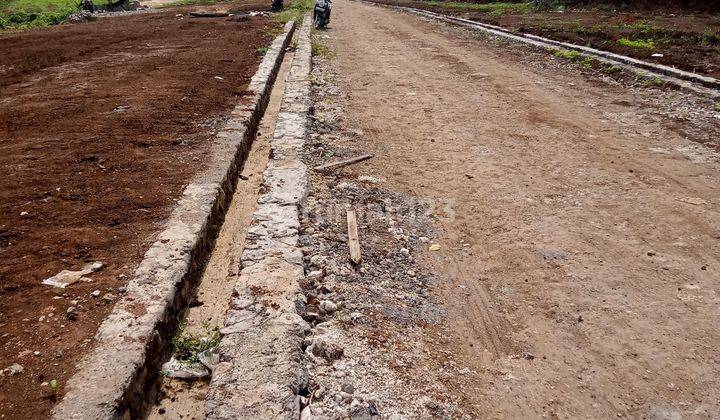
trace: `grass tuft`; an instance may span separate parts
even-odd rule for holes
[[[314,8],[315,0],[293,0],[292,3],[281,12],[275,15],[275,19],[284,24],[294,19],[299,25],[302,21],[303,17],[305,13],[313,10]]]
[[[617,74],[622,72],[622,68],[618,66],[612,65],[608,65],[602,68],[604,73],[612,75]]]
[[[554,54],[556,57],[566,59],[572,61],[579,61],[581,57],[580,53],[578,51],[574,50],[565,50],[559,49],[561,50],[556,50],[555,49]]]
[[[655,45],[653,39],[641,40],[631,40],[626,38],[622,38],[617,41],[618,45],[619,44],[627,47],[639,49],[654,49]]]
[[[198,355],[203,352],[217,346],[220,340],[220,333],[218,327],[212,328],[208,323],[203,323],[204,334],[185,333],[184,329],[184,325],[181,325],[176,334],[172,339],[174,355],[177,360],[191,364],[200,362]]]
[[[79,0],[0,0],[0,30],[13,29],[21,30],[45,26],[56,25],[66,21],[69,16],[78,11],[78,4]],[[99,0],[94,3],[101,5],[106,2]]]

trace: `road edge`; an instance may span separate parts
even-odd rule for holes
[[[77,371],[63,388],[67,391],[60,403],[52,409],[52,419],[137,418],[143,409],[147,394],[151,389],[168,350],[168,339],[174,332],[204,267],[234,190],[238,175],[268,102],[270,93],[295,27],[295,21],[286,23],[282,34],[275,38],[247,88],[252,94],[251,99],[236,106],[222,130],[218,133],[211,147],[208,168],[195,177],[186,188],[156,241],[151,245],[127,286],[126,292],[100,326],[96,334],[94,347],[77,365]]]
[[[685,91],[706,96],[713,99],[720,99],[720,80],[695,74],[671,67],[647,62],[618,54],[554,40],[529,34],[513,32],[505,28],[410,7],[390,5],[364,0],[354,0],[369,5],[387,8],[468,28],[478,30],[514,41],[545,49],[555,49],[560,48],[577,51],[581,56],[590,58],[637,72],[645,73],[658,77],[664,82],[672,84]]]
[[[297,305],[305,302],[299,283],[304,279],[303,256],[299,246],[300,208],[308,193],[308,167],[300,160],[307,132],[308,116],[310,111],[311,21],[307,14],[297,35],[297,47],[288,78],[271,145],[270,159],[263,175],[262,192],[253,215],[241,259],[241,273],[236,283],[224,324],[219,349],[221,363],[214,369],[205,404],[206,419],[296,419],[300,417],[301,395],[307,388],[308,375],[303,356],[302,343],[310,327],[298,314]]]

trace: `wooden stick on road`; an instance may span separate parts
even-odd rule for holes
[[[359,239],[358,232],[357,220],[355,210],[347,210],[348,241],[350,256],[351,261],[355,264],[359,264],[362,259]]]
[[[326,164],[314,167],[314,170],[320,172],[339,168],[340,167],[360,162],[369,159],[374,156],[369,154],[364,154],[359,156],[344,160]]]

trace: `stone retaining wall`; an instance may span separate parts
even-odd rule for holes
[[[307,120],[310,107],[311,21],[307,15],[297,35],[297,47],[287,82],[271,145],[271,157],[263,177],[263,192],[258,200],[241,258],[241,272],[236,284],[224,325],[219,349],[221,362],[214,370],[205,407],[207,419],[298,419],[300,412],[300,394],[307,384],[307,376],[301,344],[310,326],[297,314],[296,302],[303,299],[299,283],[304,277],[302,254],[298,248],[300,205],[306,197],[308,189],[308,168],[301,162],[300,154],[306,138]]]

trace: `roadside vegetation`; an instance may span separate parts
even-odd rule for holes
[[[79,0],[2,0],[0,3],[0,30],[7,29],[27,29],[35,27],[54,25],[61,23],[67,19],[69,15],[77,12]],[[104,1],[100,1],[95,4],[104,4]]]
[[[306,12],[313,10],[315,2],[314,0],[293,0],[291,4],[285,8],[286,9],[276,15],[275,14],[275,18],[282,23],[288,22],[292,20],[297,20],[298,24],[302,22],[303,17]]]
[[[622,38],[617,41],[620,45],[632,48],[647,49],[651,50],[655,48],[655,44],[652,39],[642,40],[631,40],[627,38]]]
[[[535,6],[532,2],[511,3],[507,2],[479,3],[471,3],[436,1],[432,0],[427,5],[439,7],[446,9],[467,10],[493,14],[494,15],[501,15],[507,13],[525,13],[534,10]]]
[[[189,333],[185,331],[184,325],[181,325],[176,334],[172,339],[173,352],[176,358],[182,362],[191,364],[200,362],[199,354],[218,346],[220,339],[220,333],[218,327],[211,327],[208,323],[204,323],[202,333]]]

